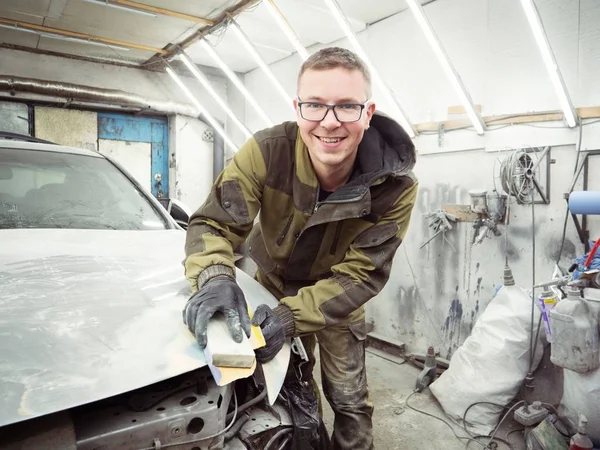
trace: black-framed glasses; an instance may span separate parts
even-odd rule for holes
[[[298,105],[300,110],[300,114],[303,119],[308,121],[317,122],[324,120],[329,110],[332,110],[337,121],[346,123],[353,122],[360,120],[362,113],[368,102],[368,101],[362,104],[354,103],[347,103],[331,105],[315,102],[303,102],[299,100]]]

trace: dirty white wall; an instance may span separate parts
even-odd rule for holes
[[[0,74],[85,85],[107,89],[116,89],[133,93],[157,100],[191,103],[174,83],[168,74],[134,69],[108,64],[101,64],[48,55],[36,54],[18,50],[0,49]],[[178,194],[180,199],[188,201],[191,208],[197,207],[204,199],[212,181],[212,142],[202,141],[202,131],[207,128],[205,124],[197,120],[181,116],[172,116],[171,130],[178,130],[170,140],[170,161],[171,173],[170,180],[173,187],[178,183],[186,188],[179,187],[172,191]],[[226,115],[194,78],[183,74],[182,79],[203,105],[207,106],[218,121],[225,125],[237,145],[243,144],[243,137],[233,127]],[[220,96],[227,99],[229,92],[235,91],[226,78],[216,75],[217,71],[204,69],[205,73]],[[233,108],[238,108],[237,116],[243,117],[243,98],[237,92],[233,92],[231,103]],[[174,154],[178,155],[185,162],[175,163]],[[30,96],[17,93],[17,98],[29,98]],[[5,92],[0,92],[0,99],[10,95]]]
[[[438,238],[420,251],[419,246],[431,235],[423,214],[441,208],[443,203],[469,203],[468,189],[483,188],[492,191],[500,160],[508,154],[497,151],[520,147],[550,145],[556,163],[551,166],[551,205],[535,205],[535,227],[532,227],[531,207],[512,204],[508,240],[508,255],[517,283],[529,288],[532,282],[532,229],[536,235],[536,282],[550,278],[559,249],[566,204],[563,195],[569,188],[575,162],[578,130],[565,129],[562,123],[542,123],[530,126],[492,127],[483,137],[470,130],[420,136],[414,140],[420,154],[416,169],[420,182],[420,190],[410,230],[403,246],[397,253],[390,282],[381,294],[369,304],[369,316],[378,334],[406,343],[411,351],[422,352],[431,344],[442,348],[442,356],[448,356],[469,334],[471,326],[490,300],[496,287],[501,283],[505,252],[504,237],[487,239],[481,245],[471,246],[473,235],[472,224],[461,224],[448,235],[456,254]],[[424,9],[476,104],[481,105],[483,116],[559,109],[558,102],[518,0],[455,0],[430,2]],[[448,115],[447,107],[460,104],[410,12],[405,11],[373,25],[358,37],[383,76],[403,103],[413,123],[434,122],[457,118]],[[600,105],[600,6],[596,0],[536,0],[547,32],[574,103],[578,107]],[[277,99],[269,96],[270,88],[261,72],[256,70],[246,74],[246,84],[257,98],[265,99],[263,103],[269,114],[282,120],[288,119],[284,105]],[[302,62],[296,54],[271,66],[288,91],[295,94],[296,73]],[[568,267],[572,258],[584,250],[569,219],[562,265]],[[583,127],[582,149],[600,149],[600,123]],[[374,99],[383,111],[389,107],[376,91]],[[590,168],[590,174],[598,173],[600,160],[598,156]],[[246,121],[252,128],[258,119],[247,112]],[[597,221],[592,224],[592,238],[600,233]],[[332,44],[350,47],[346,39]]]
[[[178,115],[171,118],[169,131],[170,139],[177,141],[174,157],[170,158],[171,172],[176,174],[170,182],[170,197],[179,199],[192,210],[196,210],[204,201],[209,193],[213,178],[213,142],[206,140],[205,131],[210,130],[210,126],[199,120]]]

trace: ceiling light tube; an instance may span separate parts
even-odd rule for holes
[[[266,0],[262,2],[275,20],[280,28],[285,34],[288,39],[292,44],[303,61],[307,60],[310,55],[290,25],[274,2],[273,0]]]
[[[368,57],[358,40],[343,12],[335,0],[324,0],[341,29],[342,28],[355,52],[367,65],[376,84],[380,86],[383,93],[390,103],[390,106],[396,110],[392,115],[402,126],[412,139],[415,137],[415,131],[413,127],[410,123],[398,99],[392,94],[391,89],[387,85]]]
[[[157,15],[153,13],[133,8],[133,7],[122,5],[111,3],[106,0],[82,0],[85,2],[93,4],[97,4],[109,7],[126,11],[136,13],[140,15],[143,15],[155,18]]]
[[[479,135],[484,134],[485,126],[479,115],[475,109],[472,100],[461,79],[443,48],[429,21],[424,13],[423,8],[417,0],[406,0],[411,10],[442,67],[447,77],[458,96],[469,118]]]
[[[185,94],[196,107],[200,113],[209,123],[222,137],[225,143],[235,152],[239,149],[228,136],[223,128],[213,116],[207,111],[183,82],[171,68],[167,66],[166,71]]]
[[[199,43],[202,47],[212,58],[226,75],[240,91],[255,110],[269,126],[273,126],[273,122],[269,118],[265,112],[260,106],[256,100],[239,79],[235,73],[231,70],[219,56],[211,45],[203,38]]]
[[[207,78],[193,62],[185,52],[179,54],[180,58],[186,66],[221,107],[229,117],[240,129],[243,133],[246,139],[249,139],[252,135],[248,128],[241,122],[225,102],[214,89]]]
[[[577,124],[577,116],[566,87],[546,34],[537,9],[533,0],[521,0],[521,2],[531,29],[542,56],[543,60],[552,83],[557,94],[560,106],[563,111],[565,120],[569,127],[575,127]]]
[[[293,105],[293,100],[291,96],[287,94],[287,93],[277,78],[261,57],[253,45],[236,21],[232,19],[230,28],[244,47],[269,79],[274,87],[275,87],[284,101],[291,109],[295,114],[295,109]]]

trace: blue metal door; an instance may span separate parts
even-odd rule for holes
[[[154,117],[141,117],[115,113],[108,113],[100,112],[98,116],[98,139],[151,143],[151,173],[147,175],[151,178],[152,194],[157,197],[168,197],[169,178],[168,155],[168,123],[166,118]]]

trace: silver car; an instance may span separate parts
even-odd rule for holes
[[[29,137],[0,136],[0,449],[196,449],[286,449],[291,440],[292,425],[284,397],[278,396],[290,355],[289,345],[268,365],[257,368],[253,376],[218,387],[192,335],[183,324],[181,311],[190,294],[183,267],[186,217],[184,211],[168,202],[163,204],[146,191],[114,161],[96,152],[40,142]],[[275,299],[249,276],[238,270],[238,280],[252,309],[262,303],[275,304]]]

